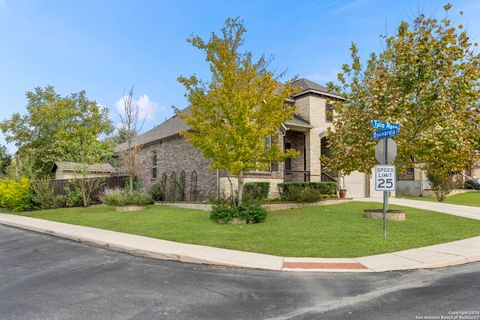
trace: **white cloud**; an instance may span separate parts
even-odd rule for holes
[[[132,103],[138,105],[139,111],[139,116],[140,120],[154,120],[156,111],[164,111],[165,109],[164,107],[153,101],[152,101],[148,95],[144,94],[137,99],[133,99]],[[117,111],[121,114],[123,114],[124,100],[127,96],[123,96],[115,104]]]

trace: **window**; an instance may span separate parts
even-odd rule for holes
[[[411,168],[407,168],[405,172],[403,174],[399,174],[397,177],[398,180],[403,181],[410,181],[414,180],[414,168],[410,167]]]
[[[151,151],[151,175],[152,179],[156,179],[157,177],[157,152],[158,151],[155,150]]]
[[[185,198],[186,178],[186,174],[184,170],[183,169],[180,175],[178,190],[179,192],[179,200],[183,201],[187,200]]]
[[[267,151],[271,148],[272,142],[272,137],[266,137],[268,138],[264,138],[265,150],[266,151]],[[273,171],[272,170],[271,163],[269,163],[268,166],[268,168],[262,170],[258,169],[251,170],[250,172],[254,173],[257,172],[264,173]]]
[[[170,176],[169,183],[170,181],[170,200],[175,201],[176,199],[176,194],[177,184],[176,173],[174,172],[172,172]]]
[[[190,192],[190,200],[192,201],[196,201],[197,199],[198,192],[197,191],[197,174],[195,170],[191,173]]]
[[[326,105],[326,117],[325,115],[326,122],[333,122],[333,105],[328,103]]]

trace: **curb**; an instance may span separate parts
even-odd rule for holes
[[[308,258],[282,257],[270,255],[175,242],[95,228],[81,226],[9,214],[0,214],[0,224],[54,236],[106,249],[130,254],[136,256],[192,263],[241,268],[250,268],[276,271],[313,272],[377,272],[439,268],[480,261],[480,236],[462,240],[420,248],[357,258]]]

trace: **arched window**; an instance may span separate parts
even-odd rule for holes
[[[181,171],[183,172],[181,172],[178,186],[179,196],[178,195],[179,200],[183,201],[187,200],[185,199],[186,175],[186,174],[184,170]]]
[[[164,172],[162,175],[161,184],[161,188],[163,193],[166,194],[167,188],[167,174]]]
[[[170,197],[172,201],[175,201],[176,199],[176,187],[177,189],[176,173],[174,172],[172,172],[170,176],[169,183],[170,181]]]
[[[190,200],[192,201],[196,201],[198,192],[197,191],[197,174],[195,170],[194,170],[191,175],[190,195]]]

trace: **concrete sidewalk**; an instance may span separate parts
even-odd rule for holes
[[[471,238],[453,242],[421,248],[358,258],[301,258],[283,257],[203,246],[180,243],[135,235],[32,218],[7,214],[0,214],[0,224],[48,234],[134,255],[160,259],[205,264],[272,270],[297,271],[357,272],[375,272],[401,270],[444,267],[461,264],[469,262],[480,261],[480,237]]]
[[[480,220],[480,207],[461,205],[442,203],[426,201],[414,200],[399,198],[389,198],[389,204],[391,204],[409,207],[434,211],[467,218],[478,220]],[[355,198],[354,201],[369,202],[383,202],[383,198]]]

